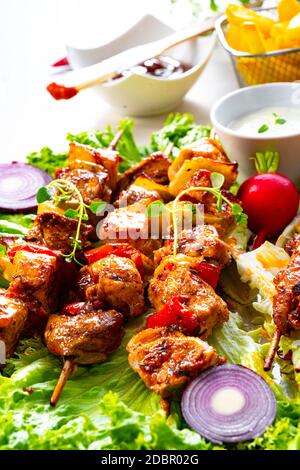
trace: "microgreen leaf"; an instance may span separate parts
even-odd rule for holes
[[[99,202],[94,202],[88,207],[90,211],[94,214],[99,215],[103,212],[107,204],[106,202],[102,201],[97,201]]]
[[[148,218],[157,217],[166,213],[168,210],[165,206],[162,201],[155,201],[149,205],[146,210],[146,214]]]
[[[263,133],[269,130],[269,126],[267,124],[263,124],[258,130],[258,133]]]
[[[212,186],[215,189],[220,189],[222,186],[224,182],[225,178],[223,174],[216,172],[212,172],[210,177]]]
[[[219,194],[217,201],[217,206],[218,212],[222,212],[222,195],[220,192],[220,196]]]
[[[64,214],[65,215],[63,216],[68,218],[77,220],[79,217],[79,215],[77,211],[73,209],[67,209]]]
[[[247,225],[248,216],[244,213],[242,207],[238,204],[236,203],[232,205],[232,212],[235,218],[236,222],[240,224],[241,225]]]
[[[50,200],[51,196],[48,190],[48,188],[43,186],[44,187],[39,188],[39,189],[36,196],[37,201],[39,204],[44,202],[48,200]]]

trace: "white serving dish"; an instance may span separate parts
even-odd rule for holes
[[[280,106],[300,109],[300,83],[286,83],[273,83],[243,88],[233,92],[220,99],[213,107],[211,111],[211,121],[226,151],[231,159],[235,160],[239,163],[240,177],[245,178],[255,174],[255,167],[252,159],[256,152],[270,150],[279,152],[281,157],[279,171],[289,177],[300,187],[300,124],[299,131],[282,136],[269,136],[265,134],[260,134],[253,136],[244,135],[238,131],[228,128],[229,124],[243,115],[254,112],[266,107],[273,107]]]
[[[189,70],[181,74],[177,77],[166,79],[134,73],[130,76],[111,81],[95,87],[105,100],[118,111],[124,114],[134,116],[147,116],[160,114],[174,109],[179,103],[183,97],[196,82],[208,61],[214,48],[216,38],[214,33],[172,49],[168,55],[192,66]],[[71,44],[67,44],[67,55],[72,68],[76,69],[96,63],[131,47],[160,39],[173,32],[171,28],[152,15],[145,15],[127,31],[108,43],[91,48],[83,48]]]

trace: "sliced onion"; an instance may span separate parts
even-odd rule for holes
[[[13,162],[10,164],[0,164],[0,209],[13,212],[29,210],[37,207],[36,193],[40,187],[49,184],[52,178],[47,173],[40,169],[24,163]]]
[[[274,394],[263,378],[248,368],[237,365],[227,364],[211,368],[192,381],[185,390],[182,397],[181,405],[184,418],[191,428],[197,431],[200,435],[217,444],[246,441],[262,435],[268,426],[272,424],[276,416],[277,406]],[[228,398],[232,392],[234,400],[230,403]]]

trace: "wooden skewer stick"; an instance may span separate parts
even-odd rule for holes
[[[117,133],[111,142],[108,148],[110,149],[108,150],[115,150],[118,143],[120,139],[124,133],[125,129],[121,129],[121,130],[117,132]]]
[[[264,369],[265,371],[269,371],[271,368],[276,352],[278,348],[280,339],[282,334],[280,330],[277,327],[276,330],[272,339],[271,345],[267,356],[265,360]]]
[[[72,359],[67,359],[65,362],[63,367],[58,381],[51,397],[50,401],[50,405],[54,407],[56,406],[60,397],[64,387],[71,373],[74,368],[74,363]]]
[[[194,39],[214,29],[215,23],[219,15],[215,15],[214,17],[210,18],[199,24],[193,25],[173,33],[162,39],[135,47],[129,49],[123,52],[104,60],[99,63],[60,75],[57,82],[53,82],[48,85],[47,89],[52,96],[56,99],[69,99],[75,96],[78,92],[82,90],[104,82],[118,74],[119,70],[124,70],[146,60],[163,54],[172,48],[186,42]]]

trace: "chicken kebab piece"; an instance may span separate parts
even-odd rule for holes
[[[238,165],[236,162],[231,162],[219,142],[213,139],[207,138],[203,138],[196,142],[188,148],[183,148],[180,152],[178,156],[173,162],[168,171],[168,175],[170,180],[169,191],[176,197],[194,174],[195,174],[200,170],[205,170],[211,172],[215,172],[223,174],[225,179],[224,188],[227,189],[234,183],[237,177],[238,169],[237,171]]]
[[[235,218],[233,211],[233,206],[240,205],[240,201],[228,190],[235,181],[237,177],[237,170],[238,166],[236,162],[231,162],[225,153],[219,142],[212,139],[204,138],[187,148],[182,149],[179,154],[170,167],[168,172],[170,180],[169,189],[170,193],[177,198],[169,204],[171,210],[183,208],[187,201],[191,202],[196,205],[200,205],[204,210],[204,222],[216,227],[220,236],[224,236],[234,224]],[[213,192],[213,178],[216,174],[223,176],[223,182],[217,187],[218,191]]]
[[[176,256],[166,256],[155,271],[153,279],[150,281],[149,292],[149,298],[152,305],[155,309],[157,313],[148,318],[147,324],[149,327],[170,326],[176,325],[185,333],[206,338],[211,334],[212,330],[216,325],[228,320],[229,315],[227,305],[216,293],[214,289],[217,283],[220,270],[219,266],[198,259],[196,258],[180,254]]]
[[[82,299],[87,300],[91,302],[100,300],[110,307],[122,312],[122,313],[131,317],[135,317],[143,313],[145,304],[144,297],[144,286],[143,281],[144,269],[144,259],[139,251],[127,243],[113,243],[96,248],[85,253],[85,256],[88,261],[89,265],[84,267],[80,270],[78,282],[78,289]]]
[[[57,403],[69,375],[72,371],[75,364],[89,364],[103,362],[109,353],[118,348],[122,339],[124,318],[129,317],[134,317],[143,313],[144,309],[144,287],[143,283],[144,265],[141,253],[129,244],[108,244],[84,253],[89,264],[80,270],[77,283],[77,289],[82,301],[66,306],[60,314],[51,315],[46,328],[45,339],[49,351],[65,358],[65,363],[51,400],[53,406]]]
[[[118,182],[118,186],[119,194],[114,204],[116,209],[107,216],[103,221],[98,235],[100,239],[106,242],[120,241],[129,243],[139,250],[146,256],[152,259],[154,251],[161,247],[161,242],[159,234],[153,237],[151,236],[148,217],[146,213],[149,206],[156,201],[169,201],[172,197],[168,190],[168,169],[171,163],[168,157],[160,153],[156,153],[146,158],[141,162],[125,172],[120,178]]]
[[[106,360],[108,355],[119,347],[124,333],[123,325],[124,321],[123,315],[114,310],[105,310],[101,308],[101,302],[83,302],[67,305],[63,310],[61,314],[54,314],[50,315],[45,332],[45,340],[48,350],[54,354],[63,357],[65,361],[61,374],[53,393],[50,402],[52,406],[56,405],[59,399],[70,374],[74,371],[76,364],[85,365],[100,363]]]
[[[276,328],[273,337],[268,355],[265,361],[265,370],[270,370],[282,335],[289,335],[292,330],[300,330],[300,233],[297,233],[287,244],[286,249],[291,256],[289,263],[286,268],[282,269],[276,276],[274,280],[276,289],[276,293],[273,299],[273,318]],[[295,370],[300,373],[300,364],[296,364]]]
[[[215,349],[200,339],[195,337],[187,336],[178,331],[166,328],[150,328],[143,330],[132,338],[127,346],[129,364],[135,372],[137,372],[147,387],[162,396],[163,399],[171,396],[202,371],[212,366],[224,363],[224,359],[218,357]]]
[[[57,190],[50,199],[40,203],[38,207],[38,213],[33,226],[26,237],[27,241],[45,245],[52,249],[59,249],[65,254],[69,253],[72,248],[78,226],[78,221],[68,217],[68,209],[74,209],[79,203],[78,194],[86,208],[88,223],[81,222],[80,227],[80,244],[83,249],[90,246],[90,240],[95,232],[93,227],[101,219],[89,209],[93,203],[105,202],[110,203],[117,184],[118,170],[118,165],[121,158],[115,147],[123,132],[119,132],[107,150],[97,150],[88,146],[75,143],[70,144],[69,158],[67,167],[57,170],[56,174],[57,182],[56,188],[63,184],[67,189],[64,193]]]
[[[75,283],[77,272],[73,265],[67,262],[61,257],[61,253],[39,245],[27,244],[14,244],[9,247],[5,273],[9,275],[10,286],[5,292],[1,291],[1,325],[0,338],[5,342],[8,357],[12,354],[17,340],[24,334],[30,334],[44,329],[50,314],[58,309],[69,289]]]
[[[142,331],[131,340],[127,347],[129,354],[129,364],[137,372],[148,387],[165,397],[169,396],[179,387],[186,383],[193,377],[208,367],[224,362],[224,358],[219,358],[215,350],[205,342],[196,337],[207,338],[211,333],[215,325],[220,324],[228,319],[229,315],[226,303],[215,293],[221,268],[230,260],[226,246],[219,238],[216,229],[211,226],[204,225],[195,227],[189,231],[184,231],[179,239],[176,257],[172,254],[174,241],[166,241],[164,246],[155,253],[155,259],[158,264],[149,287],[149,299],[157,313],[147,318],[146,330]]]
[[[25,301],[21,299],[16,298],[5,290],[1,288],[0,293],[0,341],[3,341],[5,345],[6,358],[9,358],[13,353],[17,342],[21,334],[24,330],[28,318],[29,310]]]

